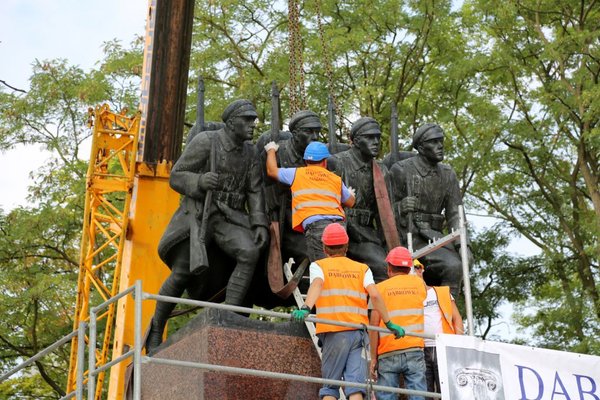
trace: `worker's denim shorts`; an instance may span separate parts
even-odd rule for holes
[[[366,356],[368,340],[368,336],[366,332],[359,330],[351,330],[347,331],[322,333],[318,335],[322,343],[322,378],[327,379],[340,380],[342,379],[348,382],[366,383],[368,366]],[[324,385],[319,392],[319,397],[332,396],[339,399],[339,386],[329,385]],[[362,392],[366,396],[366,390],[352,387],[346,387],[344,391],[347,397],[354,393]]]

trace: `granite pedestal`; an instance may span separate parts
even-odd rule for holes
[[[261,370],[316,377],[321,377],[320,360],[312,342],[303,324],[291,322],[276,323],[254,320],[232,312],[213,309],[207,309],[174,334],[154,352],[153,357]],[[281,399],[292,400],[317,400],[320,385],[316,384],[209,371],[201,369],[148,363],[142,365],[142,400],[184,400],[234,400],[238,399],[275,400]]]

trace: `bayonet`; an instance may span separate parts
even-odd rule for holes
[[[204,96],[205,90],[203,78],[200,74],[198,78],[197,93],[197,106],[196,125],[198,128],[198,133],[204,130],[205,117],[204,112]]]
[[[335,112],[333,103],[333,99],[331,95],[329,95],[328,100],[328,128],[329,134],[328,138],[329,144],[329,150],[331,154],[337,153],[337,137],[335,131]]]
[[[397,107],[394,102],[391,107],[390,131],[390,151],[392,159],[396,160],[396,158],[398,155],[398,116]]]
[[[280,106],[279,91],[277,85],[275,81],[272,82],[271,101],[271,140],[276,143],[279,141],[280,121],[279,110]]]

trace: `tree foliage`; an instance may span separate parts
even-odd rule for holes
[[[540,346],[598,353],[598,347],[593,338],[600,332],[599,263],[600,204],[598,159],[600,155],[598,77],[600,73],[600,50],[597,43],[600,30],[600,8],[596,2],[510,1],[492,5],[487,2],[472,1],[464,4],[462,25],[476,47],[482,49],[484,55],[475,68],[481,77],[479,91],[489,95],[502,120],[486,157],[493,162],[482,165],[481,178],[468,190],[475,203],[500,218],[541,249],[542,254],[535,268],[538,275],[547,278],[536,282],[519,302],[522,323],[532,329]]]
[[[106,43],[105,58],[98,68],[87,72],[62,60],[35,61],[29,89],[26,93],[0,91],[0,150],[6,150],[18,145],[36,144],[46,150],[49,158],[40,169],[32,172],[32,182],[29,188],[29,200],[32,205],[0,213],[0,309],[4,320],[0,327],[0,364],[3,370],[7,370],[52,344],[72,330],[76,294],[83,209],[88,154],[82,154],[91,132],[87,126],[88,108],[107,102],[115,109],[126,107],[136,109],[139,96],[139,66],[141,59],[141,43],[138,39],[125,51],[118,42]],[[65,391],[70,347],[64,346],[56,352],[36,362],[34,366],[0,386],[1,398],[56,398]]]

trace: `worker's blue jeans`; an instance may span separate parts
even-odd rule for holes
[[[403,375],[406,389],[427,391],[425,375],[425,363],[423,350],[413,350],[378,359],[378,385],[393,387],[398,389],[399,385],[400,375]],[[396,400],[399,396],[395,393],[379,391],[376,394],[377,400]],[[407,397],[410,400],[424,400],[424,396],[416,396],[412,395]]]
[[[306,226],[304,235],[306,239],[307,253],[308,257],[311,262],[325,258],[325,255],[323,251],[322,234],[325,228],[330,224],[335,222],[339,223],[345,227],[345,222],[341,220],[337,220],[328,218],[324,218],[311,223]]]

